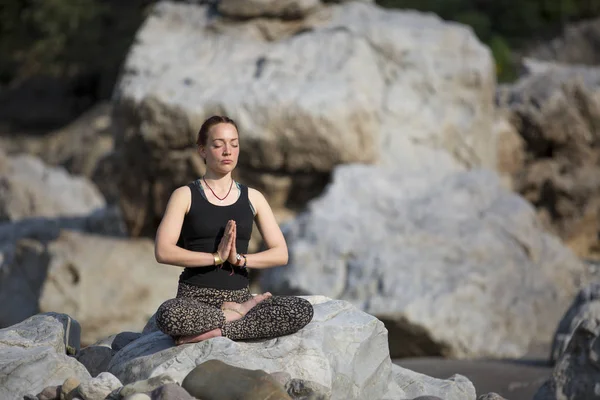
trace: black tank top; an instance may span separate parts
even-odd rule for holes
[[[252,232],[254,215],[248,196],[248,188],[244,185],[239,185],[240,194],[236,202],[228,206],[218,206],[211,203],[205,198],[199,179],[187,185],[191,191],[191,203],[189,211],[186,215],[182,226],[181,237],[184,248],[193,251],[212,253],[216,252],[228,220],[233,219],[236,223],[236,249],[238,253],[246,253]],[[222,266],[212,266],[185,268],[178,281],[203,287],[234,290],[243,289],[249,285],[248,271],[244,268],[236,267],[226,261]]]

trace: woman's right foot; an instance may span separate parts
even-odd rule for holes
[[[222,336],[222,332],[220,328],[217,328],[210,331],[197,335],[185,336],[181,336],[175,339],[175,344],[180,345],[190,343],[195,343],[215,337]]]
[[[226,322],[230,322],[239,319],[243,318],[251,309],[259,303],[268,298],[272,296],[270,292],[265,293],[252,296],[252,298],[243,303],[228,302],[224,302],[221,307],[225,316]]]

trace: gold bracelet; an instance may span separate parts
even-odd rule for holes
[[[214,261],[215,265],[220,265],[224,263],[224,261],[220,256],[218,252],[214,252],[216,253],[213,253]]]

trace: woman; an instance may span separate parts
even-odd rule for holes
[[[156,314],[156,323],[161,331],[174,337],[176,344],[191,343],[222,335],[233,340],[277,337],[297,332],[312,320],[313,306],[303,298],[272,296],[269,292],[254,296],[249,293],[248,268],[261,269],[288,264],[288,255],[286,242],[267,201],[260,192],[235,182],[231,175],[237,163],[239,154],[239,137],[236,123],[227,117],[213,116],[204,122],[199,132],[197,142],[199,153],[206,163],[206,174],[202,178],[175,190],[172,194],[156,234],[155,255],[158,262],[186,268],[180,276],[177,297],[163,302]],[[246,254],[255,220],[267,248],[264,252]],[[185,248],[176,246],[181,235]]]

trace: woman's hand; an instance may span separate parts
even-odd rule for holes
[[[229,254],[228,253],[227,261],[233,265],[237,265],[238,261],[236,257],[237,256],[236,241],[237,230],[236,228],[235,221],[233,221],[233,225],[232,242]]]
[[[228,261],[232,248],[232,246],[235,250],[235,221],[229,220],[225,228],[223,236],[219,244],[217,251],[220,257],[224,261]]]

